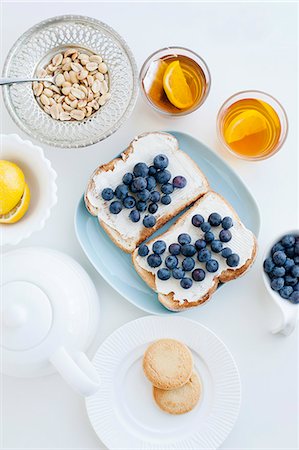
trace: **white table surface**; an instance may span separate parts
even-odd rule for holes
[[[85,149],[69,151],[44,146],[45,152],[58,174],[58,202],[43,230],[22,242],[21,246],[40,245],[58,249],[69,254],[82,264],[94,281],[101,299],[102,319],[97,341],[90,353],[116,328],[129,321],[145,314],[123,299],[98,275],[84,255],[76,239],[73,223],[74,210],[90,174],[97,165],[109,160],[123,149],[136,134],[150,130],[179,130],[192,134],[222,156],[244,180],[257,200],[261,212],[262,226],[259,241],[260,252],[253,269],[245,276],[223,289],[218,299],[201,308],[194,309],[192,317],[215,331],[231,350],[239,367],[243,388],[241,412],[234,429],[221,448],[230,449],[292,449],[298,446],[298,335],[295,331],[290,337],[274,336],[269,331],[276,318],[265,292],[261,276],[261,256],[268,241],[281,232],[295,228],[298,216],[298,201],[296,180],[298,167],[297,119],[296,100],[297,95],[296,48],[296,4],[278,3],[167,3],[19,3],[8,2],[2,6],[2,41],[1,58],[5,58],[9,49],[18,37],[32,25],[51,16],[70,13],[89,15],[108,23],[124,37],[134,53],[139,68],[146,57],[158,48],[176,44],[194,49],[207,60],[212,76],[212,86],[210,94],[204,106],[190,116],[174,120],[159,117],[139,98],[132,116],[124,126],[107,140]],[[2,449],[95,449],[104,448],[89,423],[83,400],[56,374],[45,378],[19,379],[2,377]],[[289,136],[281,152],[269,160],[258,163],[245,162],[228,155],[217,143],[215,128],[216,113],[224,100],[234,92],[250,88],[264,90],[278,98],[286,108],[290,124]],[[1,102],[2,133],[18,132],[21,137],[26,137],[13,123]]]

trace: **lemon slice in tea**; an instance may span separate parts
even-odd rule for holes
[[[163,79],[163,87],[169,101],[176,107],[180,109],[184,109],[189,108],[193,105],[194,101],[191,90],[187,82],[183,71],[179,61],[173,61],[167,68],[164,74]]]

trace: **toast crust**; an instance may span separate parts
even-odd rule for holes
[[[203,181],[203,186],[201,191],[183,203],[178,205],[171,213],[165,214],[158,219],[157,220],[155,226],[151,228],[143,228],[141,233],[134,239],[127,239],[123,238],[120,232],[116,230],[99,218],[99,223],[114,243],[126,253],[132,253],[136,247],[164,225],[167,222],[195,201],[204,195],[209,189],[209,184],[207,179],[201,170],[194,162],[191,157],[181,150],[179,149],[177,141],[177,149],[176,151],[184,155],[184,158],[193,163],[195,169],[199,174]],[[88,198],[88,193],[94,191],[95,187],[94,177],[102,172],[113,171],[117,162],[120,160],[126,161],[130,155],[130,154],[134,152],[133,143],[137,140],[149,134],[160,134],[165,135],[169,138],[177,140],[175,137],[168,133],[158,132],[147,132],[138,136],[130,143],[128,147],[120,156],[115,158],[109,162],[98,167],[91,176],[84,195],[84,199],[87,210],[94,216],[97,216],[97,208],[92,205]]]
[[[251,257],[246,261],[244,265],[237,269],[226,269],[213,279],[213,284],[207,293],[196,301],[192,301],[185,300],[181,302],[175,298],[174,292],[170,292],[169,294],[163,294],[158,292],[155,280],[155,275],[149,271],[142,268],[137,262],[138,248],[133,252],[132,257],[133,264],[137,272],[141,277],[158,295],[158,300],[168,309],[172,311],[181,311],[204,304],[210,299],[220,283],[225,283],[236,279],[246,272],[248,268],[252,265],[256,257],[257,251],[257,242],[255,237],[253,234],[254,240],[254,244],[252,250]],[[181,223],[185,219],[185,214],[189,214],[196,210],[200,204],[202,198],[201,198],[195,202],[193,206],[186,211],[166,232],[173,229]],[[235,217],[240,224],[241,220],[231,205],[218,193],[216,194],[234,211]],[[158,238],[154,238],[147,243],[150,244]],[[162,238],[164,233],[159,236],[160,240]],[[213,191],[209,191],[209,193],[213,193]]]

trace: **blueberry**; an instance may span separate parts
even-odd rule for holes
[[[183,233],[178,236],[178,242],[182,245],[191,243],[191,239],[190,235],[186,233]]]
[[[273,255],[273,260],[275,264],[275,265],[279,266],[283,266],[286,261],[286,255],[283,251],[279,250],[281,251],[276,251]]]
[[[190,278],[182,278],[180,282],[181,287],[185,289],[187,289],[191,288],[191,287],[193,283],[192,279]]]
[[[182,262],[182,266],[185,271],[191,271],[193,270],[195,266],[195,262],[193,258],[191,257],[186,257]]]
[[[156,203],[150,203],[148,207],[148,209],[149,213],[154,214],[157,212],[158,208],[158,204]]]
[[[151,191],[156,187],[156,181],[154,177],[152,176],[151,176],[147,178],[147,188],[150,192]]]
[[[202,269],[198,268],[198,269],[193,270],[192,275],[193,280],[196,281],[203,281],[205,277],[205,271]]]
[[[168,269],[173,269],[177,267],[178,263],[178,260],[176,256],[174,255],[170,255],[166,257],[165,262],[166,267],[170,268]]]
[[[232,253],[231,255],[227,257],[226,262],[229,267],[237,267],[239,263],[240,259],[239,255]]]
[[[221,251],[221,253],[222,257],[227,258],[232,254],[232,250],[230,248],[226,247]]]
[[[213,240],[211,243],[211,247],[212,251],[216,253],[220,253],[223,247],[223,245],[221,241],[219,240]]]
[[[134,183],[133,185],[133,181],[129,187],[130,191],[133,193],[135,193],[139,191],[136,189]]]
[[[168,182],[171,178],[171,173],[167,170],[162,170],[157,172],[155,177],[157,182],[160,184],[164,184]]]
[[[213,273],[217,271],[219,267],[219,265],[217,261],[213,259],[209,259],[211,260],[207,261],[206,266],[207,271]]]
[[[291,275],[296,278],[299,278],[299,265],[295,265],[291,268],[290,273]]]
[[[136,203],[135,198],[131,196],[127,196],[123,201],[123,205],[126,206],[124,207],[130,209],[134,207]]]
[[[276,291],[279,291],[283,288],[284,284],[284,279],[282,278],[274,278],[271,282],[271,288]]]
[[[158,191],[154,191],[152,192],[151,192],[150,196],[150,200],[154,203],[158,203],[160,200],[160,193]]]
[[[198,260],[201,262],[206,262],[211,259],[211,251],[205,248],[198,252]]]
[[[226,230],[232,227],[233,225],[233,221],[231,217],[226,216],[226,217],[223,218],[222,223],[222,228]]]
[[[143,225],[147,228],[151,228],[156,224],[156,220],[154,216],[152,215],[146,215],[143,220]]]
[[[115,190],[115,196],[119,199],[123,200],[128,194],[128,187],[126,185],[122,184],[120,185],[118,185]]]
[[[161,265],[162,261],[161,257],[158,255],[154,254],[150,254],[147,258],[148,265],[153,268],[159,267]]]
[[[297,284],[298,280],[298,279],[293,277],[289,275],[286,275],[285,278],[285,284],[289,286],[295,286]]]
[[[113,214],[119,214],[122,209],[122,205],[120,201],[114,201],[110,204],[109,209],[109,211]]]
[[[140,219],[140,212],[136,210],[132,210],[129,215],[129,217],[131,220],[131,221],[135,223],[139,221]]]
[[[122,179],[123,183],[123,184],[128,185],[130,185],[133,180],[133,174],[129,172],[124,175]]]
[[[187,183],[187,181],[185,177],[181,176],[175,176],[172,182],[174,187],[177,188],[181,189],[185,187]]]
[[[145,189],[144,190],[137,193],[137,195],[138,199],[144,202],[145,202],[149,199],[150,195],[150,194],[149,190]]]
[[[293,260],[295,264],[299,264],[299,256],[295,256]]]
[[[101,194],[103,199],[107,201],[110,201],[114,196],[114,191],[110,188],[107,188],[103,189],[103,190]]]
[[[295,255],[295,246],[291,246],[293,247],[286,248],[285,251],[286,255],[291,258],[293,258]]]
[[[136,204],[136,206],[137,210],[142,212],[146,210],[147,206],[147,203],[142,201],[138,201]]]
[[[294,291],[290,296],[289,299],[292,303],[297,304],[299,303],[299,293],[298,291]]]
[[[205,240],[203,239],[198,239],[197,241],[196,239],[195,246],[197,250],[200,250],[206,247],[206,245],[207,245]]]
[[[161,254],[165,252],[166,248],[166,243],[162,240],[157,240],[159,241],[155,241],[152,247],[153,252],[156,254]]]
[[[287,235],[282,238],[281,243],[284,248],[288,248],[293,246],[295,243],[295,237],[292,235]]]
[[[194,245],[190,244],[183,244],[181,248],[181,251],[182,255],[187,256],[192,256],[196,253],[196,249]]]
[[[283,267],[279,267],[275,266],[272,271],[272,275],[274,279],[275,278],[284,277],[285,273],[285,268]]]
[[[287,258],[285,264],[284,262],[284,267],[287,272],[290,271],[291,268],[295,265],[295,261],[293,259],[289,258]]]
[[[216,227],[220,225],[222,220],[221,216],[217,213],[215,212],[211,214],[210,215],[208,219],[209,224],[210,222],[210,225]]]
[[[169,162],[169,161],[166,155],[162,154],[158,154],[160,155],[155,156],[153,163],[154,163],[154,167],[157,169],[164,169],[168,166]]]
[[[207,222],[203,222],[200,227],[203,232],[206,232],[210,231],[211,227],[211,225]]]
[[[215,238],[213,233],[210,231],[209,231],[204,234],[204,238],[207,243],[211,243]]]
[[[285,299],[288,299],[292,293],[293,292],[293,288],[290,286],[285,286],[281,288],[279,292],[281,297]]]
[[[171,245],[170,243],[169,250],[168,248],[170,254],[175,255],[176,255],[180,254],[180,250],[181,248],[180,244],[176,243],[172,243]]]
[[[231,240],[232,236],[230,231],[228,230],[224,230],[224,229],[220,231],[219,235],[219,239],[223,242],[229,242]]]
[[[143,257],[148,255],[149,251],[149,250],[146,244],[141,244],[139,248],[138,249],[138,254]]]
[[[161,203],[165,205],[169,205],[171,203],[171,199],[170,195],[163,195],[161,198]]]
[[[282,242],[279,242],[277,243],[272,247],[271,252],[272,256],[276,251],[278,251],[284,250],[284,248],[281,243]]]
[[[154,176],[156,174],[157,170],[154,166],[149,166],[149,173],[148,171],[149,176]]]
[[[192,218],[192,223],[195,227],[199,227],[204,223],[204,219],[202,215],[198,214],[195,214]]]
[[[136,188],[136,192],[143,191],[145,188],[146,190],[147,183],[146,179],[142,177],[138,177],[134,179],[131,184],[131,191],[133,187],[134,191]]]
[[[166,268],[161,268],[163,269],[159,269],[157,273],[159,279],[164,280],[168,280],[170,278],[171,274],[170,270]]]
[[[296,242],[296,243],[294,247],[294,252],[296,256],[299,256],[299,242]]]
[[[144,163],[142,162],[138,162],[134,167],[133,172],[136,178],[137,177],[146,177],[148,174],[149,170],[148,166]]]
[[[162,193],[166,194],[170,194],[172,193],[174,189],[172,184],[170,183],[166,183],[161,186],[161,189]]]
[[[184,270],[181,268],[174,268],[172,272],[173,277],[176,279],[180,279],[184,278],[185,274]]]
[[[294,286],[293,287],[294,292],[295,291],[299,291],[299,282],[297,282],[298,283]]]

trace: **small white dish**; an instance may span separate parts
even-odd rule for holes
[[[8,375],[18,377],[28,377],[41,376],[57,371],[76,391],[85,396],[92,394],[99,388],[99,376],[84,352],[90,344],[94,338],[99,326],[100,312],[98,295],[94,285],[86,272],[77,262],[67,255],[51,249],[36,247],[27,247],[4,253],[2,257],[3,263],[2,277],[0,286],[3,297],[0,307],[1,327],[2,331],[1,348],[2,361],[1,371]]]
[[[1,135],[1,142],[0,159],[8,160],[15,163],[21,168],[24,173],[26,181],[30,189],[31,197],[29,208],[23,218],[18,222],[14,224],[0,224],[0,246],[9,244],[14,245],[20,243],[23,239],[27,238],[34,232],[42,229],[50,215],[51,208],[57,203],[57,190],[56,181],[57,175],[52,167],[50,162],[44,155],[43,149],[27,140],[23,140],[15,133],[10,135]]]
[[[291,334],[294,330],[299,319],[299,304],[294,304],[280,296],[279,293],[273,290],[270,285],[270,280],[266,272],[262,268],[262,274],[265,287],[271,299],[273,304],[280,314],[280,323],[272,329],[272,333],[275,334],[279,333],[287,336]],[[284,235],[290,234],[299,235],[299,230],[291,230],[280,234],[267,245],[267,248],[264,254],[263,261],[271,255],[271,250],[275,243],[279,242]]]
[[[190,450],[207,448],[216,449],[222,444],[232,429],[238,416],[241,397],[241,388],[238,370],[231,354],[222,341],[210,330],[197,322],[178,316],[147,316],[126,324],[110,335],[99,348],[92,362],[101,377],[101,388],[86,400],[87,411],[92,425],[101,440],[108,449],[153,450],[162,450],[171,449]],[[151,342],[161,338],[173,338],[184,342],[192,351],[195,368],[201,379],[203,390],[202,397],[197,406],[189,413],[176,416],[168,414],[159,409],[153,400],[151,384],[144,375],[142,367],[143,353]]]

